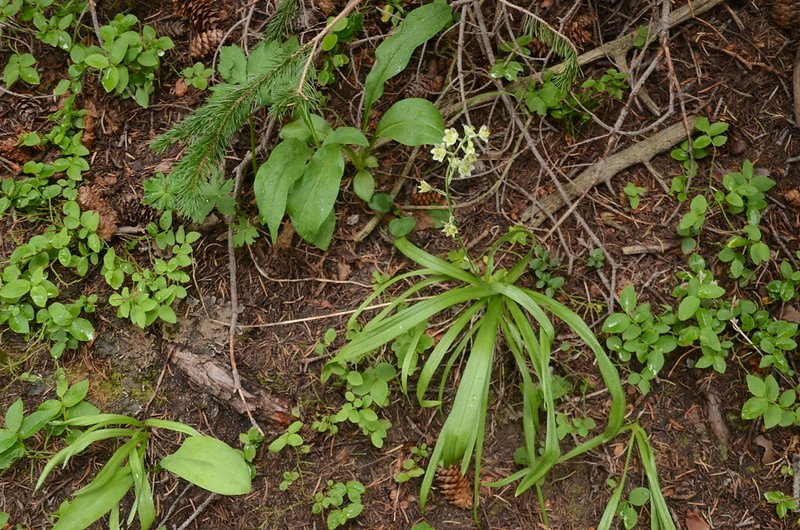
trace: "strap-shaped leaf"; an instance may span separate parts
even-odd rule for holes
[[[129,466],[125,466],[116,469],[115,473],[103,488],[96,489],[86,494],[75,497],[53,527],[53,530],[76,530],[88,528],[95,522],[118,505],[120,501],[131,487],[133,482]]]
[[[406,67],[415,49],[426,42],[442,30],[452,20],[452,12],[450,6],[445,1],[437,0],[411,11],[399,25],[396,32],[385,39],[375,50],[375,64],[364,82],[364,112],[363,117],[364,123],[368,122],[373,104],[383,95],[385,82],[398,74]]]
[[[417,247],[405,238],[400,238],[395,241],[396,248],[407,257],[423,267],[433,270],[437,273],[463,282],[472,285],[483,285],[482,280],[472,274],[428,253]]]

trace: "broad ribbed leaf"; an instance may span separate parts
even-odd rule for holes
[[[250,492],[251,488],[250,470],[246,462],[240,454],[225,443],[215,438],[204,436],[193,436],[187,438],[176,452],[162,459],[160,465],[165,469],[206,490],[223,495],[242,495]]]
[[[375,50],[375,64],[365,80],[364,119],[368,120],[374,103],[383,95],[385,82],[398,74],[406,67],[415,49],[426,42],[442,30],[452,20],[452,12],[450,7],[445,1],[436,1],[420,7],[408,13],[395,32],[383,41]]]
[[[339,191],[340,182],[344,172],[344,161],[338,145],[324,145],[314,153],[305,168],[304,172],[290,192],[286,209],[298,234],[305,239],[310,240],[316,235],[332,210]]]
[[[304,142],[293,139],[287,139],[278,144],[272,151],[268,159],[259,167],[254,182],[254,193],[260,220],[268,226],[272,242],[276,243],[281,221],[285,213],[288,196],[290,191],[297,180],[303,173],[307,161],[311,153],[311,149]]]
[[[375,132],[375,136],[390,138],[405,146],[417,146],[427,144],[436,144],[441,142],[444,135],[444,121],[438,109],[428,100],[417,98],[410,98],[398,101],[384,113]]]

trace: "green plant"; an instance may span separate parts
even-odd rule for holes
[[[390,21],[392,27],[396,27],[403,19],[406,13],[403,0],[389,0],[377,8],[381,13],[381,21],[385,23]]]
[[[650,506],[650,528],[664,530],[676,530],[676,526],[673,520],[660,486],[657,470],[655,455],[644,430],[636,423],[625,427],[631,434],[629,441],[625,463],[621,479],[617,482],[610,479],[609,483],[614,489],[601,519],[597,526],[597,530],[611,530],[615,515],[620,518],[625,529],[631,529],[636,527],[639,515],[636,508],[640,507],[649,502]],[[628,495],[627,500],[622,501],[634,446],[637,449],[647,481],[647,487],[634,488]]]
[[[627,197],[630,205],[631,210],[635,210],[639,206],[641,198],[645,191],[645,188],[637,186],[633,182],[628,182],[623,189],[623,191]]]
[[[646,26],[638,26],[636,31],[636,35],[633,41],[634,48],[635,47],[643,50],[647,45],[647,44],[653,40],[649,33],[649,28]]]
[[[796,389],[789,389],[781,391],[777,381],[772,375],[768,375],[763,379],[749,373],[746,377],[748,390],[753,397],[749,398],[743,406],[741,415],[743,419],[753,420],[759,418],[763,419],[765,430],[777,426],[786,427],[792,425],[800,425],[800,406],[796,404],[797,394]]]
[[[423,443],[419,446],[413,446],[410,451],[410,457],[404,460],[402,466],[402,470],[395,473],[394,478],[395,482],[400,483],[408,482],[411,479],[424,475],[424,470],[421,463],[429,457],[429,452],[427,444]]]
[[[99,70],[101,77],[101,84],[106,92],[112,92],[124,98],[133,98],[140,107],[148,107],[150,95],[155,91],[155,73],[160,65],[160,61],[166,50],[171,49],[174,45],[170,37],[157,37],[155,30],[150,25],[143,25],[141,33],[131,30],[139,22],[137,17],[131,14],[119,14],[108,24],[100,28],[101,46],[74,44],[70,50],[70,56],[75,66]],[[76,74],[82,73],[79,69]]]
[[[569,434],[584,438],[596,427],[596,423],[594,419],[590,417],[580,418],[582,417],[572,417],[564,413],[560,412],[556,414],[556,433],[559,440],[562,440]]]
[[[536,278],[535,289],[543,290],[547,297],[552,297],[555,292],[563,286],[565,282],[564,278],[555,274],[552,270],[560,266],[560,260],[551,256],[550,252],[534,240],[532,249],[533,255],[528,267],[533,271]]]
[[[348,55],[341,52],[341,45],[352,41],[357,33],[363,29],[364,14],[358,13],[354,13],[341,19],[331,28],[331,32],[326,35],[321,42],[321,48],[324,53],[321,67],[317,72],[317,82],[321,86],[326,86],[332,83],[335,78],[335,71],[349,63],[350,59]],[[327,23],[332,23],[334,17],[330,17]]]
[[[530,35],[523,35],[512,41],[501,41],[499,46],[500,50],[506,54],[503,58],[497,59],[490,69],[490,75],[495,79],[503,78],[509,81],[516,81],[518,77],[524,70],[523,64],[514,59],[518,56],[523,57],[528,57],[532,55],[529,46],[534,38]]]
[[[791,496],[779,491],[768,491],[764,493],[764,497],[767,502],[775,505],[775,511],[779,518],[782,519],[791,511],[793,512],[798,510],[797,500]]]
[[[83,380],[70,386],[62,370],[56,373],[56,399],[49,399],[40,404],[36,410],[27,415],[24,414],[24,404],[20,397],[5,411],[4,428],[0,430],[0,470],[6,470],[23,457],[32,456],[25,442],[43,431],[48,435],[64,435],[65,427],[49,425],[56,419],[66,420],[99,413],[98,409],[84,400],[89,389],[89,380]],[[72,430],[66,433],[66,440],[74,439],[81,432]]]
[[[515,93],[515,97],[524,103],[529,111],[540,116],[549,116],[563,121],[571,127],[575,124],[584,124],[592,118],[586,111],[593,111],[606,101],[614,99],[620,100],[624,91],[627,90],[627,75],[610,68],[599,80],[589,79],[583,82],[580,90],[570,91],[559,84],[558,77],[548,71],[543,74],[541,85],[532,80],[522,83]]]
[[[769,282],[766,287],[767,293],[771,300],[775,301],[788,302],[792,300],[797,295],[797,286],[800,285],[800,271],[794,271],[790,263],[783,260],[778,268],[782,279],[776,279]]]
[[[627,378],[628,383],[636,386],[643,395],[650,391],[651,382],[658,374],[665,362],[665,354],[669,353],[677,347],[678,341],[671,331],[671,327],[660,318],[652,315],[650,303],[638,304],[635,289],[632,284],[628,284],[619,295],[620,305],[623,312],[617,312],[610,315],[604,321],[602,330],[609,335],[605,344],[610,350],[618,353],[620,360],[628,363],[634,354],[643,367],[639,372],[632,372]]]
[[[357,171],[367,171],[378,163],[371,151],[382,141],[390,139],[405,145],[419,145],[440,139],[444,123],[437,109],[428,101],[419,99],[401,100],[384,113],[371,140],[365,135],[375,102],[383,95],[385,83],[406,67],[414,50],[436,34],[451,21],[452,13],[446,2],[436,1],[411,11],[396,30],[377,47],[375,64],[364,82],[365,92],[361,130],[347,126],[334,129],[321,117],[312,112],[318,100],[309,73],[313,53],[332,28],[328,28],[315,39],[299,46],[295,38],[283,43],[268,38],[253,49],[249,57],[230,51],[230,60],[220,61],[220,73],[227,82],[219,84],[204,106],[152,143],[153,148],[160,153],[175,142],[186,143],[185,155],[175,165],[167,178],[176,188],[177,212],[200,221],[209,213],[203,185],[216,185],[209,179],[219,166],[231,137],[247,122],[254,107],[268,107],[271,115],[280,117],[293,110],[293,120],[281,129],[281,140],[258,170],[254,186],[261,222],[267,225],[272,239],[276,238],[281,220],[287,213],[299,236],[321,248],[327,248],[334,230],[333,208],[344,172],[345,154]],[[284,28],[286,19],[279,10],[266,29],[267,35],[274,36]],[[290,9],[294,2],[284,1],[280,9]],[[359,179],[365,181],[372,178],[371,174]]]
[[[15,53],[10,56],[6,65],[3,71],[3,81],[9,89],[18,79],[32,85],[38,85],[40,81],[39,75],[35,67],[36,59],[31,53],[18,54]]]
[[[242,456],[247,461],[251,468],[251,475],[255,475],[255,469],[252,465],[258,449],[264,441],[264,437],[258,429],[252,426],[246,433],[240,433],[239,437],[239,441],[242,445]]]
[[[147,228],[147,232],[159,250],[172,256],[168,259],[158,258],[153,259],[153,268],[140,268],[135,262],[119,258],[113,248],[109,248],[104,257],[101,272],[107,283],[115,291],[109,298],[109,304],[118,308],[117,317],[128,319],[142,329],[158,320],[173,324],[178,320],[172,306],[175,301],[186,297],[187,292],[184,286],[190,279],[189,275],[183,270],[191,265],[192,244],[200,238],[199,232],[185,232],[183,225],[172,231],[172,212],[165,212],[160,218],[158,224],[150,223]],[[129,276],[131,281],[131,287],[123,286]]]
[[[296,448],[303,453],[307,453],[310,451],[310,447],[304,444],[304,440],[300,432],[304,424],[300,421],[295,421],[289,425],[284,433],[279,436],[269,444],[268,449],[270,452],[277,453],[281,452],[287,446]]]
[[[132,488],[134,497],[127,520],[129,526],[137,516],[143,530],[149,529],[157,516],[148,474],[155,470],[145,462],[152,429],[165,429],[188,435],[180,447],[160,460],[158,466],[204,489],[222,495],[242,495],[251,491],[251,478],[249,466],[242,454],[216,438],[205,436],[186,424],[153,418],[143,421],[119,414],[96,414],[57,422],[54,424],[69,427],[86,427],[84,431],[48,461],[37,482],[36,490],[42,485],[56,465],[68,463],[69,459],[81,453],[91,444],[103,440],[124,440],[90,483],[74,493],[69,501],[63,503],[56,514],[57,520],[53,530],[85,529],[110,512],[111,526],[119,526],[121,501]]]
[[[300,476],[300,472],[291,471],[287,471],[282,474],[283,479],[279,485],[279,490],[284,491],[288,490],[291,486]]]
[[[396,371],[391,364],[382,362],[361,372],[354,370],[348,370],[343,363],[328,363],[323,370],[323,380],[328,379],[332,374],[345,381],[347,389],[345,396],[346,401],[338,412],[315,421],[311,427],[320,432],[329,432],[334,435],[338,430],[337,424],[347,421],[360,427],[364,435],[369,436],[373,445],[378,448],[382,447],[391,424],[389,420],[379,417],[374,408],[387,406],[389,402],[389,388],[388,383],[396,377]]]
[[[733,316],[733,311],[719,306],[718,301],[725,293],[725,289],[717,284],[711,271],[707,269],[703,258],[697,254],[692,254],[688,261],[690,271],[680,271],[675,274],[683,282],[674,288],[673,296],[680,301],[676,313],[667,312],[662,315],[662,321],[672,326],[678,340],[678,345],[686,347],[698,341],[702,355],[695,366],[701,368],[713,367],[717,372],[724,373],[727,366],[725,358],[733,345],[731,340],[720,340],[726,329],[727,323]]]
[[[697,242],[695,238],[699,233],[705,221],[708,210],[708,203],[706,198],[702,195],[697,195],[692,200],[690,204],[690,210],[682,216],[677,226],[677,233],[684,238],[681,245],[682,251],[686,254],[695,250],[697,246]]]
[[[363,510],[362,497],[366,490],[359,481],[351,480],[345,483],[327,480],[327,490],[323,493],[318,491],[313,497],[314,503],[311,511],[316,515],[322,514],[325,510],[329,510],[326,520],[328,530],[332,530],[346,524],[360,515]]]
[[[204,63],[196,62],[193,66],[184,68],[181,72],[181,75],[184,79],[187,85],[193,86],[199,90],[205,90],[208,86],[208,80],[213,74],[213,70],[205,67]]]
[[[690,182],[698,173],[699,168],[698,161],[707,157],[710,149],[712,155],[716,155],[716,150],[727,143],[728,137],[724,134],[730,125],[723,122],[710,123],[706,117],[698,117],[695,121],[694,128],[702,133],[693,139],[688,139],[682,142],[680,146],[671,151],[671,158],[681,162],[684,173],[673,178],[671,188],[681,202],[686,200]]]
[[[504,483],[522,479],[516,491],[522,492],[537,484],[557,462],[570,459],[610,439],[620,429],[624,408],[624,396],[617,372],[595,337],[579,317],[550,297],[517,284],[535,257],[532,248],[508,268],[500,266],[503,257],[517,255],[508,241],[521,239],[519,228],[497,240],[481,260],[470,259],[455,223],[450,195],[450,182],[456,172],[469,175],[472,171],[474,138],[488,139],[488,130],[467,128],[462,139],[455,130],[448,130],[441,143],[433,148],[434,159],[448,161],[444,184],[450,218],[443,228],[444,233],[458,240],[467,266],[466,270],[431,255],[401,237],[394,242],[399,251],[423,268],[397,276],[377,288],[351,317],[347,327],[353,329],[364,308],[394,284],[416,278],[420,280],[392,299],[391,303],[361,329],[329,364],[334,365],[356,363],[435,316],[455,311],[455,319],[429,355],[418,376],[416,395],[422,406],[439,406],[451,369],[463,354],[466,358],[455,399],[437,440],[421,487],[420,504],[424,508],[436,468],[460,463],[462,473],[466,472],[474,456],[475,484],[477,489],[483,446],[483,436],[493,362],[499,336],[504,338],[522,378],[524,434],[530,460],[529,467],[505,479]],[[545,310],[559,317],[582,338],[594,353],[604,381],[612,396],[612,405],[605,430],[561,456],[556,430],[553,396],[553,377],[550,371],[550,351],[554,330]],[[447,284],[446,290],[425,300],[409,304],[408,298],[422,289]],[[425,398],[431,381],[444,364],[437,400]],[[536,451],[538,433],[545,435],[543,452]],[[409,366],[401,368],[401,379],[408,376]],[[540,425],[539,414],[546,416],[546,428]],[[537,376],[539,387],[535,386],[530,374]],[[475,265],[482,262],[482,273]],[[331,374],[323,372],[323,381]]]
[[[590,250],[587,260],[587,266],[597,269],[603,268],[605,265],[605,255],[602,249],[598,248],[595,248]]]

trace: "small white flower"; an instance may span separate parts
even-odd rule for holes
[[[423,179],[418,186],[418,191],[421,193],[428,193],[432,191],[434,191],[434,189],[428,182],[424,180]]]
[[[440,162],[444,160],[447,154],[446,148],[445,148],[444,144],[436,144],[431,151],[434,161]]]
[[[475,149],[474,145],[472,141],[468,141],[464,146],[462,150],[466,156],[470,156],[475,154]]]
[[[470,139],[476,136],[476,132],[473,126],[465,125],[463,126],[464,132],[464,134],[466,138]]]
[[[443,229],[444,234],[448,237],[455,238],[458,234],[458,230],[455,225],[453,217],[450,217],[449,221],[444,224]]]
[[[478,138],[479,138],[485,142],[488,142],[490,136],[490,132],[486,125],[482,125],[479,130],[477,134]]]
[[[473,168],[473,161],[468,158],[463,158],[458,165],[458,171],[459,175],[463,178],[470,176],[472,172]]]
[[[445,146],[451,146],[455,144],[458,140],[459,136],[457,131],[453,128],[447,128],[444,132],[443,142]]]

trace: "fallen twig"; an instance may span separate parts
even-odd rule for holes
[[[795,126],[800,128],[800,46],[799,44],[793,67],[793,75],[792,79],[794,107]]]
[[[664,130],[640,142],[634,144],[622,151],[609,156],[599,167],[593,166],[587,169],[580,174],[570,183],[563,186],[564,190],[571,200],[600,183],[608,181],[619,172],[638,164],[648,161],[654,156],[672,147],[682,140],[686,138],[686,127],[682,121],[676,123]],[[557,211],[566,203],[560,192],[550,194],[539,200],[538,204],[532,205],[522,216],[524,222],[533,226],[538,226],[551,214]],[[693,128],[695,117],[690,117],[688,126]]]

